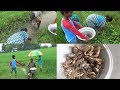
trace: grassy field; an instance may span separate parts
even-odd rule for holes
[[[27,72],[28,70],[27,66],[30,60],[30,56],[29,58],[28,55],[31,50],[28,50],[26,51],[13,52],[7,53],[0,53],[0,79],[27,79],[27,75],[22,71],[22,68],[26,68]],[[39,71],[37,61],[36,63],[37,67],[36,74],[36,78],[41,79],[55,79],[56,77],[56,48],[54,47],[52,48],[48,48],[40,49],[40,50],[43,54],[42,59],[43,57],[43,71],[41,72]],[[16,56],[16,60],[18,60],[26,64],[26,66],[24,67],[22,67],[18,65],[17,68],[17,78],[15,78],[14,72],[11,77],[10,74],[11,69],[9,65],[9,63],[11,59],[11,56],[14,55]],[[34,59],[36,58],[34,57],[33,57]]]
[[[86,26],[86,19],[88,15],[94,13],[105,16],[105,15],[109,15],[113,17],[113,21],[108,23],[106,23],[106,26],[104,30],[101,35],[98,35],[98,34],[88,43],[95,43],[104,44],[102,43],[109,44],[119,44],[120,42],[120,24],[119,26],[120,18],[120,14],[119,16],[120,12],[118,11],[74,11],[74,13],[76,13],[79,17],[82,25],[85,26]],[[67,43],[65,37],[65,36],[61,28],[61,18],[63,17],[60,12],[57,12],[58,24],[57,23],[58,28],[57,33],[58,34],[57,37],[57,43]]]
[[[5,43],[6,42],[8,37],[16,32],[18,32],[18,29],[25,26],[26,28],[31,29],[30,27],[29,20],[30,11],[0,11],[0,41],[1,43]],[[50,43],[56,43],[56,39],[54,35],[52,35],[48,30],[46,25],[46,28],[43,29],[38,31],[36,34],[37,35],[33,35],[37,38],[30,37],[32,38],[32,42],[30,43],[40,43],[38,42],[42,43],[41,42],[45,43],[49,42]]]

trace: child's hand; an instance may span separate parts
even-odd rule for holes
[[[90,40],[91,39],[87,36],[86,35],[87,39],[83,42],[89,42]]]

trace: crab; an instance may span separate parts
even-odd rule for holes
[[[94,45],[85,45],[83,48],[84,55],[92,56],[94,48]]]
[[[99,46],[94,49],[94,53],[93,57],[97,57],[96,58],[100,55],[101,47]]]
[[[71,66],[72,66],[72,60],[68,60],[63,63],[62,64],[62,65],[65,69]]]

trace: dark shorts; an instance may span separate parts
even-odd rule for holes
[[[14,70],[15,74],[17,72],[16,67],[12,67],[11,69],[13,70],[10,72],[13,72]]]

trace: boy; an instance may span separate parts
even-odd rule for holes
[[[33,78],[34,78],[35,72],[35,70],[30,70],[32,68],[36,67],[36,66],[32,58],[31,58],[29,63],[28,66],[29,70],[28,74],[28,79]]]
[[[77,43],[77,36],[75,35],[77,35],[83,39],[86,39],[87,42],[89,39],[88,37],[78,31],[81,27],[82,28],[84,27],[77,24],[77,23],[70,18],[72,14],[72,11],[61,11],[61,13],[63,16],[61,23],[62,30],[64,31],[66,39],[69,43]]]
[[[11,75],[14,70],[15,73],[15,78],[17,75],[16,64],[15,55],[12,55],[12,59],[10,63],[11,69]]]
[[[38,63],[40,70],[41,72],[42,70],[42,57],[39,55]]]
[[[105,17],[101,15],[93,14],[91,14],[87,17],[86,22],[87,26],[99,31],[103,30],[105,26],[106,22],[108,22],[112,21],[112,17],[108,16],[108,15]]]
[[[36,66],[32,58],[31,58],[29,63],[28,66],[29,69],[33,67],[37,67]]]

